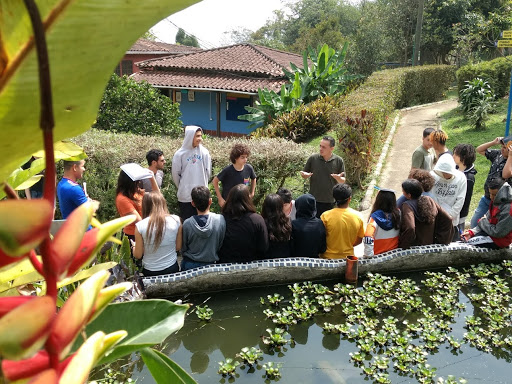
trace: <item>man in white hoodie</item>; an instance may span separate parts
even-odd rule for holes
[[[452,156],[441,156],[435,166],[431,174],[435,180],[435,184],[431,191],[432,197],[450,216],[455,229],[454,240],[457,240],[460,236],[459,231],[457,227],[459,223],[460,215],[465,199],[467,187],[467,181],[464,173],[456,169],[456,165]]]
[[[177,195],[180,208],[180,216],[183,221],[196,214],[196,210],[191,203],[191,192],[194,187],[201,186],[207,187],[210,179],[212,166],[211,165],[211,158],[209,152],[202,144],[202,131],[201,127],[195,126],[185,126],[185,137],[181,148],[174,154],[172,162],[172,177],[178,189]]]

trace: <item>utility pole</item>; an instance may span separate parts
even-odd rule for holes
[[[419,0],[418,9],[417,22],[415,36],[414,52],[413,57],[413,61],[412,65],[414,66],[418,65],[420,54],[421,34],[422,30],[423,14],[424,4],[424,0]]]

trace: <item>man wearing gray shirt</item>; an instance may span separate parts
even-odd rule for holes
[[[146,157],[148,164],[148,168],[154,173],[157,184],[159,188],[161,188],[163,177],[163,170],[166,162],[162,151],[157,149],[152,149],[146,153]],[[142,180],[144,192],[151,192],[152,190],[150,179],[144,179]]]
[[[332,190],[335,185],[345,182],[344,171],[344,163],[342,158],[333,153],[335,145],[335,139],[329,136],[324,136],[320,143],[319,153],[309,157],[303,171],[300,172],[302,177],[306,179],[310,178],[310,188],[309,193],[315,197],[316,201],[316,206],[317,212],[315,216],[319,218],[322,213],[334,207],[334,199],[332,195]]]

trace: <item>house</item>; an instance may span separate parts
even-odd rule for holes
[[[120,76],[125,75],[130,75],[139,71],[139,68],[135,65],[138,62],[150,59],[163,57],[171,55],[177,55],[201,51],[201,48],[192,47],[181,45],[158,42],[146,39],[139,38],[125,54],[121,61],[117,66],[114,72]]]
[[[258,88],[266,88],[279,92],[283,84],[288,82],[282,68],[290,69],[290,61],[301,68],[303,64],[302,56],[261,46],[246,44],[238,44],[203,51],[148,60],[137,64],[141,70],[132,77],[138,81],[146,81],[180,104],[184,125],[200,125],[206,133],[220,137],[248,135],[250,122],[237,119],[239,115],[247,114],[245,106],[252,105],[257,98]]]

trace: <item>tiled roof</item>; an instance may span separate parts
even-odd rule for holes
[[[249,44],[238,44],[230,46],[206,50],[190,54],[179,55],[170,57],[153,59],[142,62],[137,65],[141,68],[145,68],[152,67],[156,69],[186,69],[217,70],[247,73],[254,73],[273,76],[283,76],[282,67],[290,69],[289,63],[292,62],[296,65],[302,67],[302,58],[300,55]]]
[[[128,51],[130,53],[134,54],[138,53],[143,54],[151,52],[156,54],[156,52],[176,55],[197,52],[203,50],[200,48],[192,47],[181,45],[158,42],[146,39],[141,38],[136,41]]]
[[[190,71],[182,70],[164,71],[154,70],[143,70],[131,76],[137,81],[146,81],[155,87],[221,90],[253,93],[257,93],[258,88],[264,88],[279,91],[282,85],[287,80],[282,77],[278,78],[274,77],[259,77],[243,76],[232,73],[224,72]]]
[[[187,54],[152,59],[137,63],[141,71],[133,76],[138,81],[144,80],[157,87],[212,89],[256,93],[259,88],[266,88],[278,91],[287,80],[283,72],[283,68],[290,69],[290,61],[302,68],[302,57],[298,55],[265,47],[248,44],[238,44],[229,46]]]

